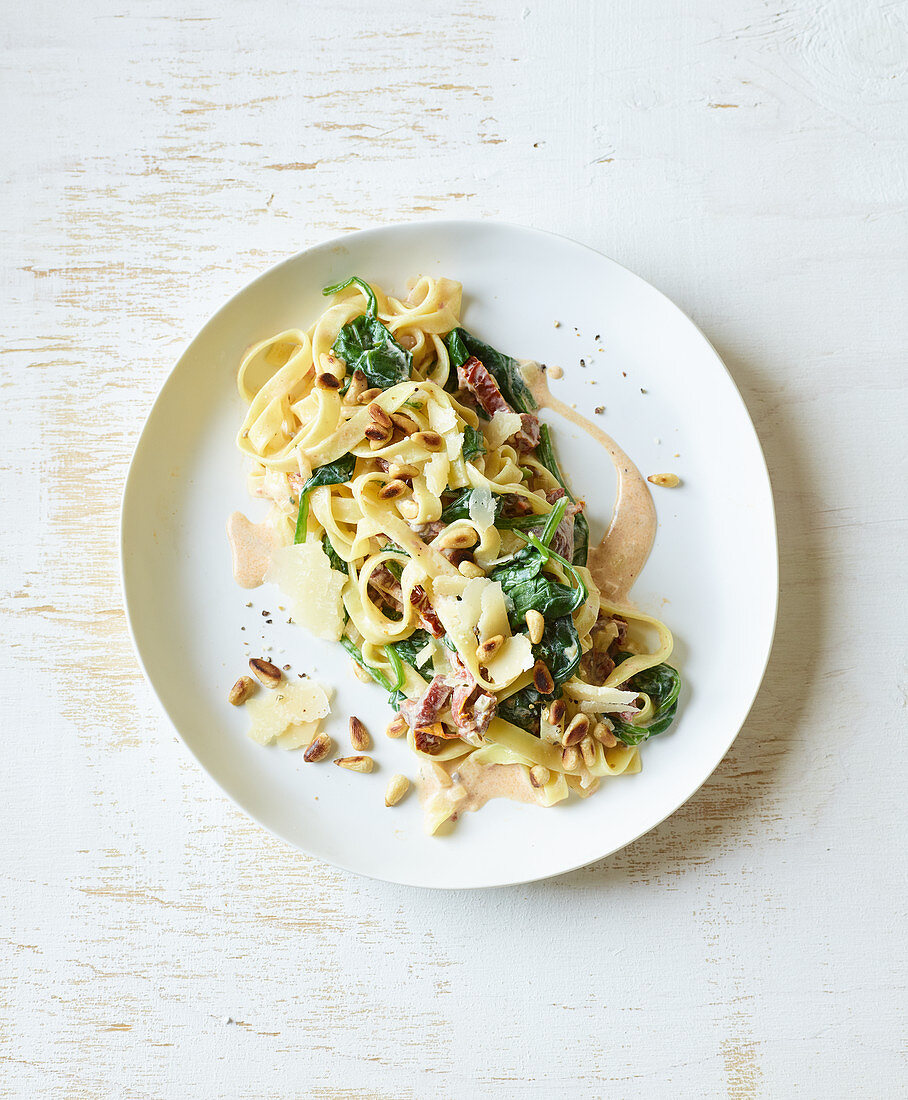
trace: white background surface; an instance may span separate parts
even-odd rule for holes
[[[4,286],[0,559],[0,728],[3,734],[0,1019],[0,1095],[199,1097],[898,1096],[904,1088],[904,583],[905,7],[882,2],[537,3],[134,4],[11,5],[4,26],[3,216],[0,223]],[[350,877],[293,852],[248,821],[217,792],[158,718],[125,636],[116,572],[116,519],[122,475],[151,399],[182,347],[216,305],[272,262],[345,228],[437,215],[493,216],[563,232],[601,249],[668,292],[707,332],[742,388],[766,449],[779,512],[783,588],[777,642],[762,694],[743,733],[712,779],[675,817],[615,858],[546,884],[475,894],[426,893]]]

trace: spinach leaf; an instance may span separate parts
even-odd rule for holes
[[[546,516],[533,515],[515,516],[511,517],[502,515],[506,501],[505,495],[495,495],[495,518],[494,525],[499,529],[510,529],[527,530],[541,527],[545,522]],[[473,490],[470,486],[456,491],[448,502],[443,508],[440,519],[448,525],[456,520],[469,518],[469,499]]]
[[[332,569],[348,575],[347,563],[337,554],[327,534],[324,534],[322,541],[322,546],[330,562]]]
[[[564,489],[571,502],[576,503],[576,499],[571,492],[567,485],[555,455],[549,425],[540,424],[540,442],[536,449],[536,457],[555,477]],[[574,515],[574,549],[572,559],[572,564],[585,566],[588,558],[589,528],[586,517],[581,513]]]
[[[300,491],[299,500],[299,510],[294,539],[295,544],[305,541],[307,529],[308,513],[308,494],[314,488],[334,484],[339,484],[349,481],[353,474],[356,458],[351,452],[339,459],[317,468],[305,483]]]
[[[654,713],[646,725],[635,725],[613,716],[611,720],[618,739],[628,745],[638,745],[652,737],[665,732],[672,724],[676,716],[681,684],[680,673],[670,665],[663,663],[652,668],[641,671],[630,678],[624,686],[626,690],[638,691],[649,696],[653,705]],[[631,654],[621,653],[615,657],[618,665]]]
[[[471,425],[467,424],[464,430],[464,441],[462,453],[463,460],[468,460],[486,452],[483,434],[479,429],[474,429]]]
[[[524,380],[517,361],[482,342],[461,327],[450,332],[445,340],[452,363],[455,367],[462,365],[471,356],[478,358],[494,377],[503,395],[510,405],[518,412],[534,412],[538,406]]]
[[[539,736],[540,714],[542,706],[550,701],[552,696],[542,696],[533,685],[529,685],[499,703],[496,715],[526,730],[536,736]]]
[[[417,654],[424,649],[430,638],[428,632],[422,629],[416,629],[409,637],[398,642],[393,643],[387,648],[393,648],[401,659],[419,672],[420,667],[417,663]]]
[[[547,621],[542,639],[533,649],[534,656],[544,661],[548,668],[556,685],[556,695],[560,695],[559,686],[572,676],[580,664],[581,656],[581,647],[578,633],[573,623],[572,616],[569,614],[562,617]]]
[[[377,317],[377,302],[371,287],[356,275],[344,282],[324,289],[322,294],[331,295],[355,283],[367,292],[367,312],[344,325],[332,346],[332,351],[346,362],[348,380],[358,368],[363,372],[371,388],[385,389],[409,379],[413,356],[399,344]]]

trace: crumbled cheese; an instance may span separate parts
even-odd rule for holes
[[[489,447],[494,450],[502,445],[504,441],[521,429],[522,425],[520,415],[516,413],[499,411],[494,414],[489,422],[483,425],[483,433]]]
[[[469,517],[481,534],[494,525],[495,519],[495,505],[492,493],[487,487],[477,487],[471,492],[468,503]]]
[[[312,679],[306,679],[301,684],[283,680],[276,688],[258,693],[246,702],[244,709],[252,721],[248,735],[261,746],[276,743],[282,748],[291,749],[308,745],[316,735],[321,721],[330,711],[328,691]]]

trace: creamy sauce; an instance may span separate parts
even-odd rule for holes
[[[423,761],[420,767],[418,786],[421,802],[428,810],[430,801],[435,809],[442,806],[452,814],[478,811],[492,798],[506,798],[514,801],[542,804],[542,793],[531,785],[526,768],[518,764],[481,764],[473,762],[470,756],[448,761]]]
[[[273,529],[267,520],[257,525],[252,523],[246,516],[239,512],[234,512],[229,518],[227,525],[227,533],[232,555],[233,571],[236,582],[241,587],[248,589],[257,587],[262,584],[270,563],[273,546]]]
[[[607,601],[630,606],[629,592],[649,557],[656,531],[656,512],[648,486],[636,466],[620,446],[602,430],[549,392],[546,376],[537,362],[522,362],[522,373],[539,407],[552,409],[586,432],[606,450],[617,472],[617,494],[608,530],[599,544],[589,550],[588,567],[593,579]]]

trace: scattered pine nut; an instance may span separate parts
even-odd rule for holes
[[[396,774],[391,780],[386,790],[385,797],[385,806],[391,807],[397,804],[405,797],[409,790],[410,786],[410,782],[408,778],[401,774]]]
[[[261,658],[250,658],[249,665],[255,675],[263,685],[269,688],[275,688],[282,680],[282,671],[270,662]]]
[[[374,766],[374,762],[371,757],[364,755],[357,755],[334,759],[335,765],[357,772],[364,773],[368,773],[372,771]]]
[[[244,676],[237,680],[231,689],[228,695],[228,701],[235,706],[241,706],[252,695],[255,689],[255,683],[249,676]]]
[[[319,762],[325,759],[329,754],[333,747],[333,743],[331,739],[328,735],[322,733],[314,738],[304,753],[304,760],[307,762]]]
[[[402,737],[406,734],[408,727],[405,719],[398,714],[388,725],[385,732],[388,737],[394,739]]]
[[[526,612],[525,619],[527,625],[530,642],[534,645],[538,644],[542,638],[545,626],[545,620],[543,615],[537,610],[530,610]]]
[[[662,487],[671,488],[677,487],[680,483],[680,478],[675,473],[663,473],[649,476],[647,480],[651,483]]]
[[[363,752],[371,747],[371,738],[362,721],[357,716],[351,716],[349,722],[349,729],[351,745],[358,752]]]

